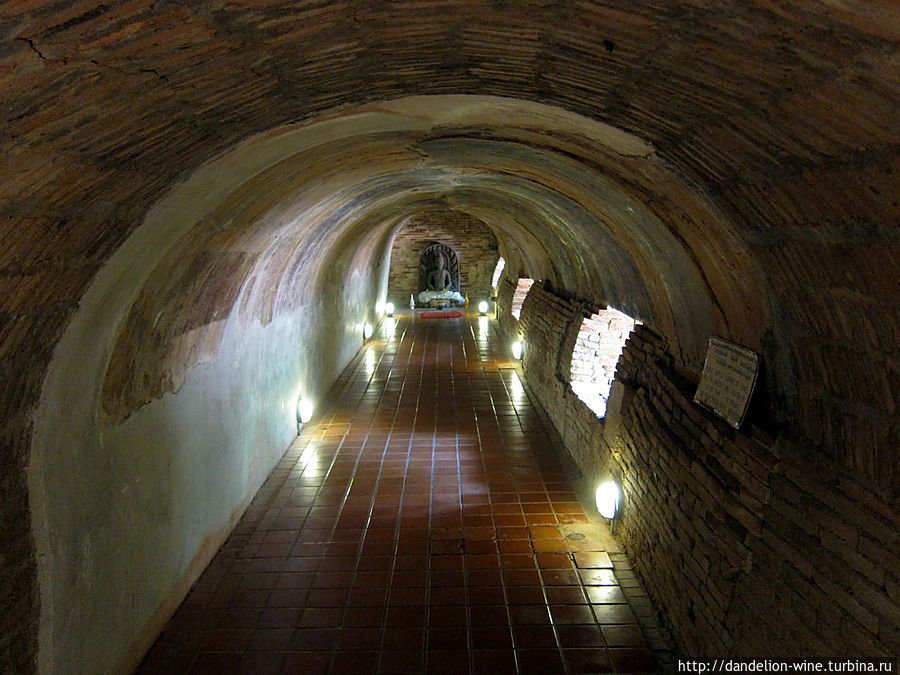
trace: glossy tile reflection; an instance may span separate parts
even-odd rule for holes
[[[384,323],[339,381],[264,485],[234,532],[146,657],[140,672],[240,673],[518,673],[657,672],[655,657],[665,645],[644,619],[653,612],[610,537],[584,510],[565,470],[553,451],[554,443],[510,361],[508,349],[486,318],[428,320],[402,317]]]

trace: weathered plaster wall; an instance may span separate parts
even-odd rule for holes
[[[34,463],[41,475],[35,481],[33,502],[45,516],[38,541],[41,553],[43,623],[42,669],[54,673],[118,673],[135,663],[230,531],[240,514],[296,433],[296,400],[300,390],[315,399],[321,386],[337,377],[336,367],[349,358],[360,344],[356,334],[326,341],[321,336],[339,334],[344,318],[323,304],[244,329],[230,322],[217,346],[217,358],[190,370],[178,391],[149,402],[120,422],[103,415],[97,394],[103,372],[80,351],[72,350],[77,362],[56,362],[58,380],[48,386],[55,403],[38,423],[43,439]],[[100,338],[88,327],[80,337],[87,340]],[[102,311],[86,313],[86,318],[106,320]],[[52,508],[61,502],[70,505],[67,509]]]
[[[50,673],[123,673],[136,663],[233,526],[243,510],[297,432],[296,405],[299,395],[318,401],[361,345],[363,322],[378,320],[374,308],[385,293],[389,228],[382,227],[380,236],[362,238],[330,226],[318,235],[314,221],[302,210],[287,224],[262,207],[252,188],[254,151],[260,169],[280,160],[272,146],[267,153],[254,146],[218,161],[168,196],[99,272],[62,339],[51,366],[36,419],[30,481],[41,586],[41,671]],[[273,256],[254,250],[252,231],[270,236],[277,225],[294,233],[294,246]],[[205,192],[219,189],[220,203],[208,198],[203,214],[194,206]],[[236,212],[230,190],[242,192],[242,207],[253,216]],[[285,289],[298,276],[308,287]],[[264,198],[271,198],[272,184],[265,180]]]
[[[496,306],[497,308],[497,319],[500,327],[503,332],[512,339],[518,334],[518,322],[511,312],[513,296],[515,295],[517,279],[511,278],[507,275],[507,271],[505,269],[498,282]]]

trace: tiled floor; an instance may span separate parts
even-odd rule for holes
[[[472,316],[466,319],[388,319],[340,379],[268,480],[224,546],[144,660],[140,673],[567,673],[654,672],[665,645],[652,625],[653,611],[602,522],[585,512],[539,410],[532,405],[505,348],[487,319]]]

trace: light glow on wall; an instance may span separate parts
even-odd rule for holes
[[[504,258],[500,257],[498,261],[493,274],[492,279],[491,285],[493,289],[497,289],[501,274],[505,266],[505,262]]]
[[[394,304],[389,302],[385,306],[385,312],[388,317],[393,317],[395,306],[394,308]]]
[[[301,397],[298,401],[297,406],[297,420],[302,424],[309,422],[313,415],[314,409],[312,402],[305,398]]]
[[[619,505],[620,493],[617,484],[613,481],[607,481],[597,487],[595,498],[597,508],[601,516],[610,520],[614,519],[617,513]]]
[[[523,303],[534,282],[533,278],[518,278],[517,286],[512,299],[510,311],[512,315],[516,320],[520,320]]]
[[[523,350],[523,343],[520,339],[519,341],[513,342],[511,346],[511,349],[513,357],[518,360],[522,358]]]
[[[365,340],[369,340],[374,334],[374,329],[372,325],[368,323],[366,323],[363,328],[363,336]]]

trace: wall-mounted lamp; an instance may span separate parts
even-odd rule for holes
[[[611,521],[610,527],[612,532],[614,528],[615,520],[619,507],[620,493],[618,485],[613,481],[607,481],[597,487],[595,495],[596,505],[601,516]]]
[[[489,307],[489,303],[486,301],[480,301],[478,305],[478,311],[482,316],[487,314]]]
[[[298,401],[297,406],[297,415],[298,425],[308,423],[312,417],[314,409],[312,402],[307,399],[301,397]]]
[[[394,304],[389,302],[385,306],[385,312],[388,317],[393,317],[394,311]]]
[[[369,340],[372,336],[374,332],[374,329],[372,325],[368,323],[366,323],[363,328],[363,336],[365,340]]]
[[[511,347],[513,357],[518,360],[522,358],[523,350],[523,342],[520,340],[513,343]]]

